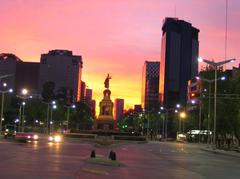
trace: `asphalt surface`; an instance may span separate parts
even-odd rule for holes
[[[123,144],[111,147],[97,147],[93,144],[77,140],[66,140],[62,143],[57,144],[53,143],[49,143],[43,139],[36,143],[20,143],[9,140],[0,139],[0,178],[45,178],[81,178],[85,179],[96,178],[125,178],[151,179],[166,178],[189,178],[193,179],[198,178],[240,178],[240,158],[216,154],[201,150],[199,146],[195,145],[178,143],[153,143],[137,144],[135,143]],[[117,155],[117,159],[122,165],[118,167],[114,166],[108,166],[89,163],[88,160],[92,149],[94,148],[98,157],[107,158],[110,150],[114,150]]]

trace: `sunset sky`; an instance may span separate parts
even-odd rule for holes
[[[141,100],[141,87],[142,67],[145,60],[154,61],[160,61],[160,48],[162,31],[161,30],[162,22],[165,17],[177,17],[192,23],[196,27],[200,29],[199,39],[200,41],[200,56],[209,59],[220,60],[224,59],[225,12],[225,0],[86,0],[43,0],[39,1],[35,0],[0,0],[0,19],[1,23],[0,38],[0,53],[14,53],[20,58],[25,61],[39,61],[41,54],[53,49],[65,49],[72,50],[75,55],[82,55],[83,59],[83,79],[87,84],[88,87],[93,89],[94,98],[97,99],[97,105],[102,96],[102,92],[104,88],[104,80],[108,72],[112,77],[110,84],[110,88],[112,92],[112,99],[117,98],[124,98],[126,107],[130,107],[135,104],[140,104]],[[228,46],[227,57],[232,58],[240,59],[240,0],[228,0],[229,4],[228,23]],[[239,62],[238,60],[234,65],[236,66]]]

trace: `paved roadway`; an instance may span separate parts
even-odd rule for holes
[[[85,179],[96,178],[109,178],[113,179],[122,178],[137,179],[180,178],[185,179],[189,178],[193,179],[198,178],[240,178],[240,158],[224,156],[207,152],[200,150],[198,145],[175,143],[163,143],[129,144],[119,145],[112,148],[97,148],[92,144],[79,141],[65,141],[59,144],[51,144],[41,140],[37,143],[19,143],[0,139],[0,178],[29,178],[33,179],[42,178],[81,178]],[[117,160],[121,162],[125,166],[116,167],[91,164],[87,162],[92,149],[96,149],[96,154],[100,156],[108,156],[109,151],[112,149],[117,152]]]

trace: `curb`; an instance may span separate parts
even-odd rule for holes
[[[240,154],[236,153],[235,155],[235,153],[231,153],[217,150],[202,148],[200,149],[207,152],[215,153],[213,154],[218,154],[228,156],[235,157],[239,157],[240,159]]]

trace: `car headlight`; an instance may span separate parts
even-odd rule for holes
[[[56,142],[60,142],[61,140],[61,136],[57,135],[58,136],[54,136],[54,141]]]
[[[28,135],[27,138],[30,139],[32,137]]]
[[[34,135],[33,138],[35,140],[37,140],[39,138],[38,135]]]
[[[53,137],[51,135],[48,139],[49,141],[53,141]]]

